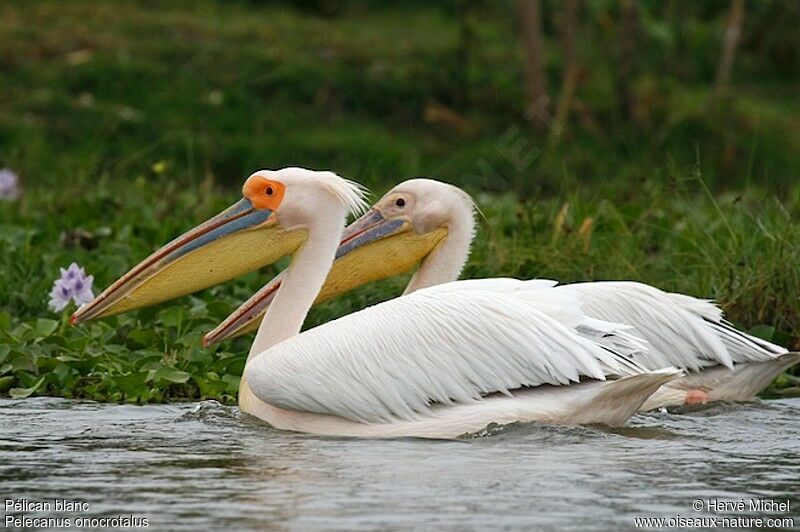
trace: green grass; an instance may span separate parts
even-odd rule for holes
[[[474,194],[485,215],[465,277],[506,275],[564,280],[635,279],[667,289],[716,299],[737,325],[781,344],[800,346],[800,125],[800,77],[787,70],[777,78],[763,50],[748,40],[742,46],[732,97],[713,101],[707,65],[713,65],[724,10],[703,15],[683,30],[684,49],[675,44],[676,19],[648,7],[643,30],[651,45],[643,47],[633,87],[639,104],[636,120],[623,121],[613,107],[613,64],[605,55],[614,37],[603,17],[613,16],[613,3],[593,2],[578,46],[589,71],[577,94],[579,105],[558,143],[548,145],[547,132],[534,131],[523,121],[518,49],[509,13],[497,6],[478,7],[467,19],[476,34],[466,66],[459,61],[460,25],[450,9],[416,5],[386,8],[345,8],[335,17],[257,2],[91,2],[87,0],[28,2],[13,0],[0,6],[0,164],[20,173],[25,193],[19,202],[0,202],[0,393],[59,395],[103,400],[152,401],[202,397],[233,401],[249,340],[241,338],[214,349],[201,349],[200,338],[279,269],[273,267],[172,303],[73,328],[46,308],[47,295],[59,269],[75,260],[96,277],[96,287],[102,289],[161,244],[236,200],[241,182],[255,168],[294,165],[333,169],[374,189],[378,196],[399,180],[423,174],[460,184]],[[407,275],[365,287],[311,311],[307,327],[401,293]],[[548,65],[553,87],[560,77],[557,38],[548,34]],[[525,151],[543,149],[523,165],[507,155],[519,141]],[[679,48],[687,59],[681,66],[661,63],[662,53]],[[776,386],[796,389],[796,377],[786,375]],[[438,120],[432,111],[444,104],[453,114]],[[766,8],[753,16],[758,20],[776,16]]]

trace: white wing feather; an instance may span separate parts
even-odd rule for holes
[[[711,302],[680,294],[667,293],[649,285],[633,282],[586,282],[559,287],[579,292],[583,297],[583,310],[592,317],[630,324],[653,346],[639,361],[650,370],[671,365],[682,369],[697,370],[712,365],[720,364],[730,368],[734,363],[772,360],[788,351],[781,347],[738,331],[723,319],[721,310]]]
[[[312,329],[279,344],[261,354],[248,364],[244,375],[256,396],[271,405],[294,410],[334,415],[359,422],[386,422],[400,419],[412,420],[429,413],[431,404],[463,404],[481,400],[484,395],[498,392],[510,395],[513,389],[546,384],[564,385],[586,378],[604,380],[607,376],[636,374],[638,370],[618,355],[582,336],[521,298],[477,289],[464,291],[427,289],[371,307]]]
[[[479,288],[510,295],[524,294],[529,302],[539,301],[537,307],[554,317],[559,316],[564,324],[564,309],[573,308],[568,305],[546,307],[556,293],[568,293],[582,301],[581,308],[588,315],[603,321],[592,324],[584,318],[577,330],[616,351],[627,356],[651,370],[672,366],[692,370],[719,364],[730,368],[735,363],[768,361],[787,353],[786,349],[738,330],[723,318],[723,311],[710,301],[676,293],[668,293],[646,284],[616,281],[579,283],[557,286],[555,281],[543,280],[524,281],[506,278],[490,278],[450,283],[439,286],[444,290],[458,290]]]
[[[543,279],[525,280],[510,278],[486,278],[482,279],[449,282],[428,288],[427,291],[447,291],[486,290],[521,299],[568,328],[574,329],[581,335],[607,347],[628,358],[632,363],[636,363],[650,347],[631,324],[592,318],[583,311],[583,295],[578,291],[570,290],[570,285],[556,287],[557,281]]]

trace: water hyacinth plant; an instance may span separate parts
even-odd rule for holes
[[[55,280],[51,291],[49,295],[50,299],[48,305],[54,312],[61,312],[72,300],[78,307],[91,301],[94,297],[92,290],[92,286],[94,278],[91,274],[87,276],[84,269],[73,262],[67,269],[60,268],[61,277]]]
[[[19,176],[11,170],[7,168],[0,169],[0,200],[15,200],[19,198],[20,194]]]

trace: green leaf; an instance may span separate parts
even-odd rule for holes
[[[73,338],[69,339],[67,343],[68,347],[75,350],[80,351],[84,350],[91,340],[89,336],[80,336]]]
[[[10,387],[14,380],[14,376],[7,376],[3,377],[0,377],[0,393],[4,393],[9,390]]]
[[[53,334],[47,338],[47,342],[48,346],[53,347],[57,346],[58,347],[67,347],[67,342],[66,338],[57,334]]]
[[[221,379],[228,384],[227,389],[228,393],[235,395],[238,393],[241,379],[239,377],[232,375],[226,375]]]
[[[37,367],[37,373],[42,374],[52,371],[60,362],[55,357],[51,357],[43,356],[36,359]]]
[[[148,372],[133,372],[128,374],[115,377],[114,380],[120,390],[129,396],[138,397],[144,389],[145,381],[148,375]]]
[[[60,382],[64,382],[71,372],[71,368],[66,364],[60,362],[51,372],[57,377]]]
[[[182,322],[184,318],[184,312],[182,308],[177,306],[173,306],[161,312],[159,316],[160,321],[164,326],[169,327],[178,327]]]
[[[50,319],[40,318],[36,320],[36,324],[34,328],[35,333],[37,337],[45,337],[50,336],[58,327],[60,322]]]
[[[36,367],[35,356],[29,353],[30,354],[21,354],[15,358],[10,361],[11,365],[14,370],[25,370],[33,372]]]
[[[23,398],[28,397],[34,393],[42,383],[46,377],[41,377],[36,383],[31,386],[27,388],[11,388],[9,391],[9,395],[13,398]]]
[[[188,381],[191,376],[189,373],[182,371],[178,370],[174,370],[164,376],[165,379],[171,382],[178,383],[184,383]]]
[[[57,356],[56,359],[62,362],[77,362],[82,361],[82,358],[78,356],[73,354],[66,353]]]

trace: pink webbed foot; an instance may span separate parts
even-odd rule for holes
[[[684,405],[700,405],[708,403],[709,399],[708,395],[705,391],[697,389],[687,390],[684,401]]]

